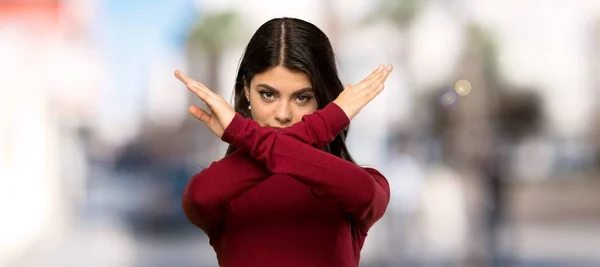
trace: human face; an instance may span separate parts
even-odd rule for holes
[[[250,86],[245,88],[245,94],[250,103],[252,118],[262,126],[267,126],[275,128],[282,128],[290,126],[300,121],[304,115],[310,114],[317,110],[318,104],[316,100],[314,91],[307,75],[301,72],[293,72],[281,66],[277,66],[265,72],[255,75],[251,81]]]

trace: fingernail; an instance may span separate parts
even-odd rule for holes
[[[388,64],[387,69],[390,70],[392,69],[392,65],[390,64]]]
[[[378,68],[378,70],[382,70],[384,66],[383,64],[380,64]]]

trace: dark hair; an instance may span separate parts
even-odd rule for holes
[[[338,76],[334,53],[328,37],[316,26],[303,20],[292,18],[276,18],[268,21],[259,27],[250,40],[241,61],[237,75],[234,90],[234,110],[246,118],[252,118],[248,110],[249,102],[244,94],[245,85],[249,86],[252,79],[255,75],[265,72],[275,67],[280,66],[292,71],[305,73],[309,78],[315,91],[315,95],[318,105],[318,109],[321,109],[331,102],[342,92],[344,87]],[[325,149],[327,152],[351,162],[355,162],[351,156],[345,143],[346,137],[349,129],[345,128]],[[226,154],[232,153],[236,148],[230,145],[227,150]]]

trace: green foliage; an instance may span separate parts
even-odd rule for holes
[[[230,44],[236,41],[242,31],[240,15],[233,11],[222,11],[224,12],[210,13],[205,14],[195,25],[192,30],[188,40],[190,45],[194,46],[198,46],[202,49],[210,53],[218,53]]]
[[[390,21],[398,27],[404,29],[409,27],[416,17],[422,10],[426,0],[381,0],[377,3],[373,12],[368,16],[364,22],[368,24],[382,20]]]

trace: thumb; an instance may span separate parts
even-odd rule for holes
[[[206,124],[208,124],[210,120],[211,116],[211,114],[210,114],[199,107],[195,106],[190,106],[188,109],[189,113],[196,118]]]

